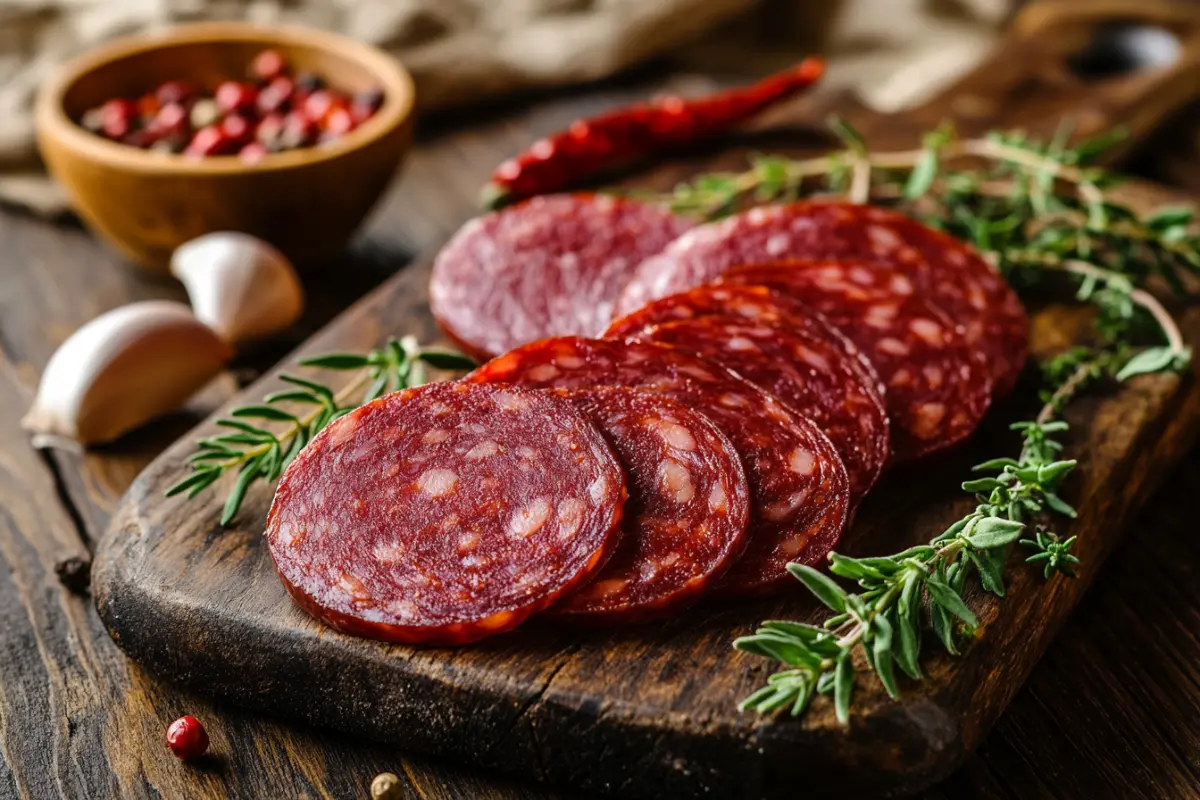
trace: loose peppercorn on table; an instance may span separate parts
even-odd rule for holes
[[[197,399],[188,411],[87,456],[31,450],[17,425],[43,366],[62,337],[100,311],[134,299],[183,298],[181,289],[134,275],[83,232],[0,212],[0,371],[0,446],[6,467],[0,471],[0,656],[0,797],[366,797],[375,775],[394,772],[407,795],[509,799],[571,796],[475,771],[467,764],[440,763],[355,739],[282,723],[177,688],[128,661],[108,636],[77,579],[121,494],[149,459],[237,389],[231,380]],[[1200,749],[1184,734],[1200,712],[1200,699],[1185,665],[1200,660],[1200,640],[1186,623],[1200,608],[1191,575],[1200,560],[1185,499],[1200,491],[1200,455],[1192,451],[1145,507],[1044,659],[976,752],[947,781],[921,794],[927,798],[996,798],[1013,796],[1188,797],[1196,783]],[[315,304],[287,341],[245,358],[240,367],[252,373],[269,365],[407,260],[451,234],[475,210],[473,197],[459,189],[484,183],[492,165],[582,108],[633,101],[672,83],[666,75],[649,84],[610,85],[436,130],[415,150],[409,169],[349,257],[350,266],[310,279]],[[208,756],[182,763],[165,744],[166,727],[185,714],[200,720],[210,740]],[[216,536],[209,547],[233,557],[239,542]]]

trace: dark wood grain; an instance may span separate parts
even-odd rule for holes
[[[765,617],[816,619],[816,609],[800,595],[770,603],[710,605],[662,625],[588,636],[537,623],[493,642],[455,651],[391,647],[334,634],[293,609],[276,580],[259,538],[270,489],[258,486],[232,530],[216,526],[220,491],[194,503],[162,499],[162,491],[179,478],[188,441],[173,447],[140,477],[118,510],[97,562],[97,600],[102,618],[123,649],[158,674],[243,705],[570,787],[630,796],[750,796],[786,794],[801,781],[809,794],[913,791],[949,774],[983,738],[1090,582],[1126,522],[1169,468],[1186,453],[1200,423],[1200,394],[1191,378],[1156,376],[1135,381],[1119,393],[1080,404],[1071,417],[1076,431],[1069,452],[1083,463],[1072,490],[1083,512],[1073,527],[1086,565],[1079,580],[1042,583],[1029,569],[1011,568],[1003,611],[993,598],[974,597],[983,622],[976,640],[962,659],[935,657],[928,662],[929,681],[908,687],[901,703],[891,703],[872,682],[861,687],[849,732],[838,727],[824,701],[803,722],[738,715],[733,704],[763,680],[770,666],[729,652],[729,643]],[[966,126],[1019,123],[1045,133],[1070,111],[1136,118],[1141,97],[1162,111],[1168,73],[1134,77],[1139,93],[1120,83],[1083,108],[1065,106],[1067,95],[1029,60],[1014,74],[1010,52],[1003,75],[988,64],[942,98],[902,120],[890,120],[847,105],[838,106],[872,138],[899,145],[916,124],[951,114],[958,99],[986,91],[1003,99]],[[967,448],[917,477],[897,473],[869,499],[844,546],[852,554],[887,552],[928,538],[971,507],[957,486],[970,464],[1013,445],[1001,428],[1021,410],[1009,407]],[[425,304],[428,261],[411,266],[304,346],[304,352],[369,348],[389,335],[411,333],[428,342],[437,336]],[[663,189],[692,169],[733,163],[745,153],[727,152],[654,169],[632,180]],[[1035,349],[1052,347],[1074,315],[1048,307],[1035,320]],[[1145,187],[1134,201],[1146,207],[1171,198]],[[1190,341],[1200,341],[1200,314],[1184,318]],[[270,376],[241,399],[274,389],[278,379]],[[1025,37],[1017,56],[1042,52]]]

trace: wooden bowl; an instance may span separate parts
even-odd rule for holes
[[[411,142],[414,90],[410,75],[391,57],[375,48],[335,34],[311,29],[219,22],[179,26],[157,34],[138,35],[114,41],[71,61],[40,89],[36,111],[37,142],[50,172],[66,189],[78,213],[94,231],[138,264],[162,270],[176,246],[201,234],[222,230],[244,231],[269,241],[302,267],[336,257],[384,191]],[[212,90],[224,79],[242,79],[253,56],[266,47],[279,49],[298,71],[313,70],[324,76],[331,86],[351,92],[380,87],[385,101],[373,117],[335,143],[269,155],[251,166],[232,156],[199,159],[141,150],[93,135],[76,123],[84,111],[114,97],[138,97],[168,79],[188,80]]]

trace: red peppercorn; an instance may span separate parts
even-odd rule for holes
[[[274,152],[282,149],[282,139],[285,123],[285,117],[278,113],[272,113],[264,116],[255,127],[255,140],[270,152]]]
[[[257,107],[263,114],[286,110],[292,100],[295,93],[295,86],[293,81],[285,76],[280,76],[271,81],[267,86],[260,91],[257,100]]]
[[[193,85],[184,81],[174,80],[165,82],[158,87],[154,93],[159,102],[164,106],[173,103],[185,104],[196,96],[197,92]]]
[[[331,90],[323,89],[314,92],[305,99],[302,110],[307,118],[317,124],[323,124],[327,116],[336,108],[344,108],[348,106],[345,97]]]
[[[136,105],[139,116],[146,120],[151,119],[156,116],[162,104],[154,94],[146,94],[138,99]]]
[[[168,746],[178,758],[185,760],[201,757],[209,748],[209,738],[202,724],[195,718],[189,715],[185,715],[172,722],[167,730],[166,739]]]
[[[356,125],[361,124],[375,114],[382,105],[384,97],[383,93],[379,88],[355,94],[352,101],[350,109]]]
[[[222,134],[239,147],[250,140],[253,136],[253,126],[246,117],[236,114],[231,114],[222,120],[220,127]]]
[[[334,139],[339,138],[352,130],[355,126],[355,121],[350,111],[343,107],[333,107],[323,120],[323,133]]]
[[[181,103],[173,102],[163,106],[158,113],[150,122],[147,127],[157,138],[172,137],[182,137],[187,135],[190,130],[189,112]]]
[[[192,157],[202,157],[224,155],[229,155],[239,150],[239,143],[229,138],[218,126],[210,126],[198,130],[185,150],[185,155]]]
[[[258,142],[251,142],[242,147],[238,152],[238,157],[244,162],[250,164],[257,163],[267,156],[269,151],[265,146]]]
[[[286,70],[286,62],[280,51],[268,49],[261,52],[251,62],[249,73],[252,78],[262,82],[268,82],[281,75]]]
[[[318,132],[317,125],[301,112],[293,111],[286,115],[280,139],[281,149],[294,149],[306,146],[315,142]]]
[[[151,132],[145,129],[136,129],[131,131],[119,140],[123,144],[141,149],[148,149],[154,142],[156,138]]]
[[[134,128],[137,115],[136,105],[133,101],[118,98],[105,102],[101,108],[101,115],[102,119],[101,130],[106,137],[113,139],[120,139],[125,136]]]
[[[227,113],[238,112],[251,112],[256,108],[257,90],[251,85],[234,81],[226,81],[219,85],[214,96],[217,105],[220,110]]]

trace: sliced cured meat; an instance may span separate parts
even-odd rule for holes
[[[430,306],[441,327],[466,351],[482,360],[539,338],[561,335],[598,335],[608,324],[617,295],[641,260],[661,249],[691,225],[687,221],[657,207],[607,196],[575,194],[542,196],[468,222],[440,252],[434,264],[430,287]]]
[[[790,561],[818,564],[838,541],[845,527],[849,495],[846,472],[832,444],[813,423],[788,411],[776,398],[719,365],[679,349],[646,343],[564,337],[531,343],[483,365],[462,380],[566,388],[622,386],[665,395],[707,415],[732,442],[743,462],[751,494],[749,541],[745,553],[717,583],[717,588],[728,593],[753,593],[770,591],[791,584],[784,566]]]
[[[876,480],[890,454],[888,418],[873,369],[865,367],[857,349],[815,314],[804,316],[792,315],[785,325],[766,325],[741,317],[713,315],[654,326],[638,335],[637,339],[682,348],[721,364],[777,397],[792,410],[812,420],[828,436],[845,465],[850,482],[852,504],[857,505]]]
[[[764,286],[720,285],[709,284],[656,300],[612,322],[604,333],[604,338],[632,339],[651,328],[665,323],[713,315],[727,315],[762,325],[804,325],[801,320],[818,316],[811,308],[785,294]],[[836,339],[844,346],[847,357],[857,357],[867,370],[872,369],[852,343],[842,336]]]
[[[870,262],[844,260],[744,267],[731,270],[719,278],[723,283],[767,286],[786,293],[817,310],[859,347],[871,362],[886,386],[885,402],[891,419],[892,452],[896,460],[909,460],[950,446],[971,435],[989,406],[992,394],[992,379],[981,354],[968,346],[960,328],[938,307],[917,294],[911,282],[899,269]]]
[[[267,521],[267,545],[284,584],[301,607],[339,630],[396,642],[458,644],[510,629],[592,577],[617,544],[625,492],[623,472],[609,445],[588,418],[563,397],[524,388],[441,383],[391,394],[368,404],[333,423],[300,452],[281,479]]]
[[[591,624],[603,624],[661,616],[695,602],[744,550],[749,512],[749,492],[741,461],[732,444],[708,418],[668,398],[623,388],[562,390],[606,436],[626,473],[628,493],[620,543],[594,580],[563,599],[546,613]]]
[[[774,206],[764,206],[691,230],[641,265],[618,301],[618,314],[624,315],[652,301],[714,280],[730,267],[790,259],[859,258],[881,261],[900,268],[921,294],[938,305],[964,328],[967,346],[985,352],[998,394],[1006,393],[1013,386],[1027,355],[1028,320],[1017,297],[993,268],[969,245],[899,213],[882,208],[837,202],[805,202]]]

